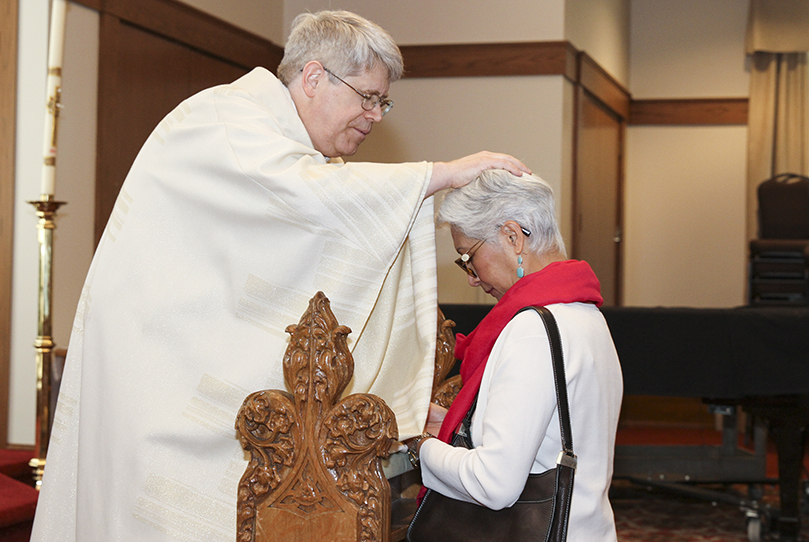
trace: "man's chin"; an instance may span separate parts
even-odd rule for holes
[[[333,158],[351,156],[357,152],[360,145],[363,142],[361,141],[354,143],[349,143],[344,147],[335,147],[325,152],[317,148],[322,154],[328,158]]]
[[[359,145],[359,144],[356,145],[343,151],[340,156],[353,156],[358,151]]]

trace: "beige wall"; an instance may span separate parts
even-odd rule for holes
[[[631,0],[630,39],[630,89],[634,99],[655,98],[746,97],[748,93],[748,76],[744,46],[748,2],[740,0],[679,0],[675,2],[640,0]]]
[[[178,0],[197,9],[229,22],[235,26],[239,27],[270,40],[279,45],[284,43],[285,34],[284,17],[284,3],[280,1],[256,0],[225,0]]]
[[[411,0],[407,2],[380,2],[369,0],[345,0],[338,7],[359,13],[384,27],[400,45],[463,43],[482,43],[569,40],[578,48],[585,51],[623,85],[628,86],[629,74],[629,0],[445,0],[438,2],[431,0]],[[286,35],[293,17],[300,12],[337,8],[330,0],[285,0]]]
[[[338,4],[328,0],[285,0],[285,16],[288,24],[300,12],[327,9],[345,9],[361,14],[385,28],[400,45],[425,44],[499,42],[510,42],[564,39],[564,0],[415,0],[388,2],[373,0],[344,0]]]
[[[626,175],[625,305],[658,306],[728,307],[743,304],[746,263],[745,211],[746,127],[634,127],[628,133],[629,156]]]
[[[9,390],[9,443],[33,443],[34,435],[36,370],[33,343],[37,335],[37,304],[38,262],[37,219],[32,207],[25,202],[39,198],[39,183],[41,172],[44,117],[48,2],[44,0],[31,0],[19,3],[17,122],[14,233],[11,360]]]
[[[504,77],[473,80],[462,78],[403,80],[394,84],[391,92],[395,107],[351,160],[400,161],[446,161],[482,150],[509,152],[522,160],[536,173],[548,181],[565,204],[559,211],[565,213],[561,223],[570,224],[570,138],[562,135],[568,133],[572,106],[569,87],[561,77]],[[437,235],[439,301],[447,303],[491,303],[495,300],[477,288],[470,288],[463,273],[452,263],[457,258],[447,228],[441,228]],[[519,99],[492,99],[492,97],[519,97]],[[563,228],[563,234],[569,234],[569,228]]]
[[[579,50],[584,51],[620,83],[625,87],[629,87],[629,76],[630,0],[568,0],[565,4],[565,13],[564,36]]]
[[[624,289],[626,305],[665,306],[731,307],[745,303],[746,280],[745,201],[746,127],[665,126],[630,126],[627,135],[625,191],[625,228]],[[747,97],[748,74],[745,68],[744,40],[748,2],[689,0],[674,2],[633,0],[631,8],[631,91],[634,99],[653,98]]]

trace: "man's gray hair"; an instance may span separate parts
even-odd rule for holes
[[[353,13],[345,11],[321,11],[316,13],[302,13],[294,19],[283,57],[277,71],[279,80],[287,87],[309,61],[319,61],[330,71],[341,77],[356,76],[381,64],[387,71],[389,82],[397,81],[403,73],[403,60],[400,50],[390,35],[383,29],[374,23]]]
[[[468,238],[490,241],[496,237],[500,227],[508,220],[512,220],[531,233],[527,238],[529,250],[537,255],[558,252],[566,258],[566,250],[554,213],[555,208],[553,191],[549,184],[537,176],[524,174],[520,177],[512,175],[507,170],[485,170],[473,181],[464,187],[450,191],[446,196],[441,206],[436,219],[439,224],[446,223]]]

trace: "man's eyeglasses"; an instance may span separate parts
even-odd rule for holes
[[[455,260],[455,264],[465,271],[470,277],[474,278],[478,278],[474,270],[469,266],[474,255],[477,250],[486,240],[481,240],[474,245],[457,259]]]
[[[341,78],[329,70],[324,65],[323,69],[328,73],[356,92],[360,96],[363,98],[362,107],[365,111],[371,111],[379,104],[383,116],[389,112],[393,106],[393,101],[388,99],[384,99],[377,95],[369,95],[361,92]]]

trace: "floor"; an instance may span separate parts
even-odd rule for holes
[[[779,497],[777,484],[734,485],[726,484],[677,486],[681,488],[696,488],[705,494],[699,498],[685,494],[649,487],[624,480],[614,480],[610,495],[615,515],[619,542],[730,542],[756,540],[778,540],[777,523]],[[709,427],[642,425],[619,429],[616,445],[656,444],[660,445],[715,446],[721,444],[722,432]],[[776,453],[770,444],[766,459],[766,471],[762,475],[762,480],[776,480],[778,474]],[[747,510],[729,502],[737,499],[750,501],[753,497],[761,513],[748,522]],[[809,499],[805,499],[802,517],[801,541],[809,541]],[[744,447],[746,443],[742,435],[738,445]],[[809,466],[809,455],[804,465]]]
[[[612,492],[611,499],[615,516],[619,542],[742,542],[755,539],[757,533],[760,540],[778,540],[777,529],[771,529],[767,523],[752,524],[753,538],[748,538],[748,520],[745,511],[736,506],[722,502],[712,502],[616,482]],[[709,488],[746,497],[746,488],[741,486],[717,487]],[[766,487],[764,499],[777,509],[777,487]],[[801,533],[801,540],[809,540],[809,525],[804,520]]]

